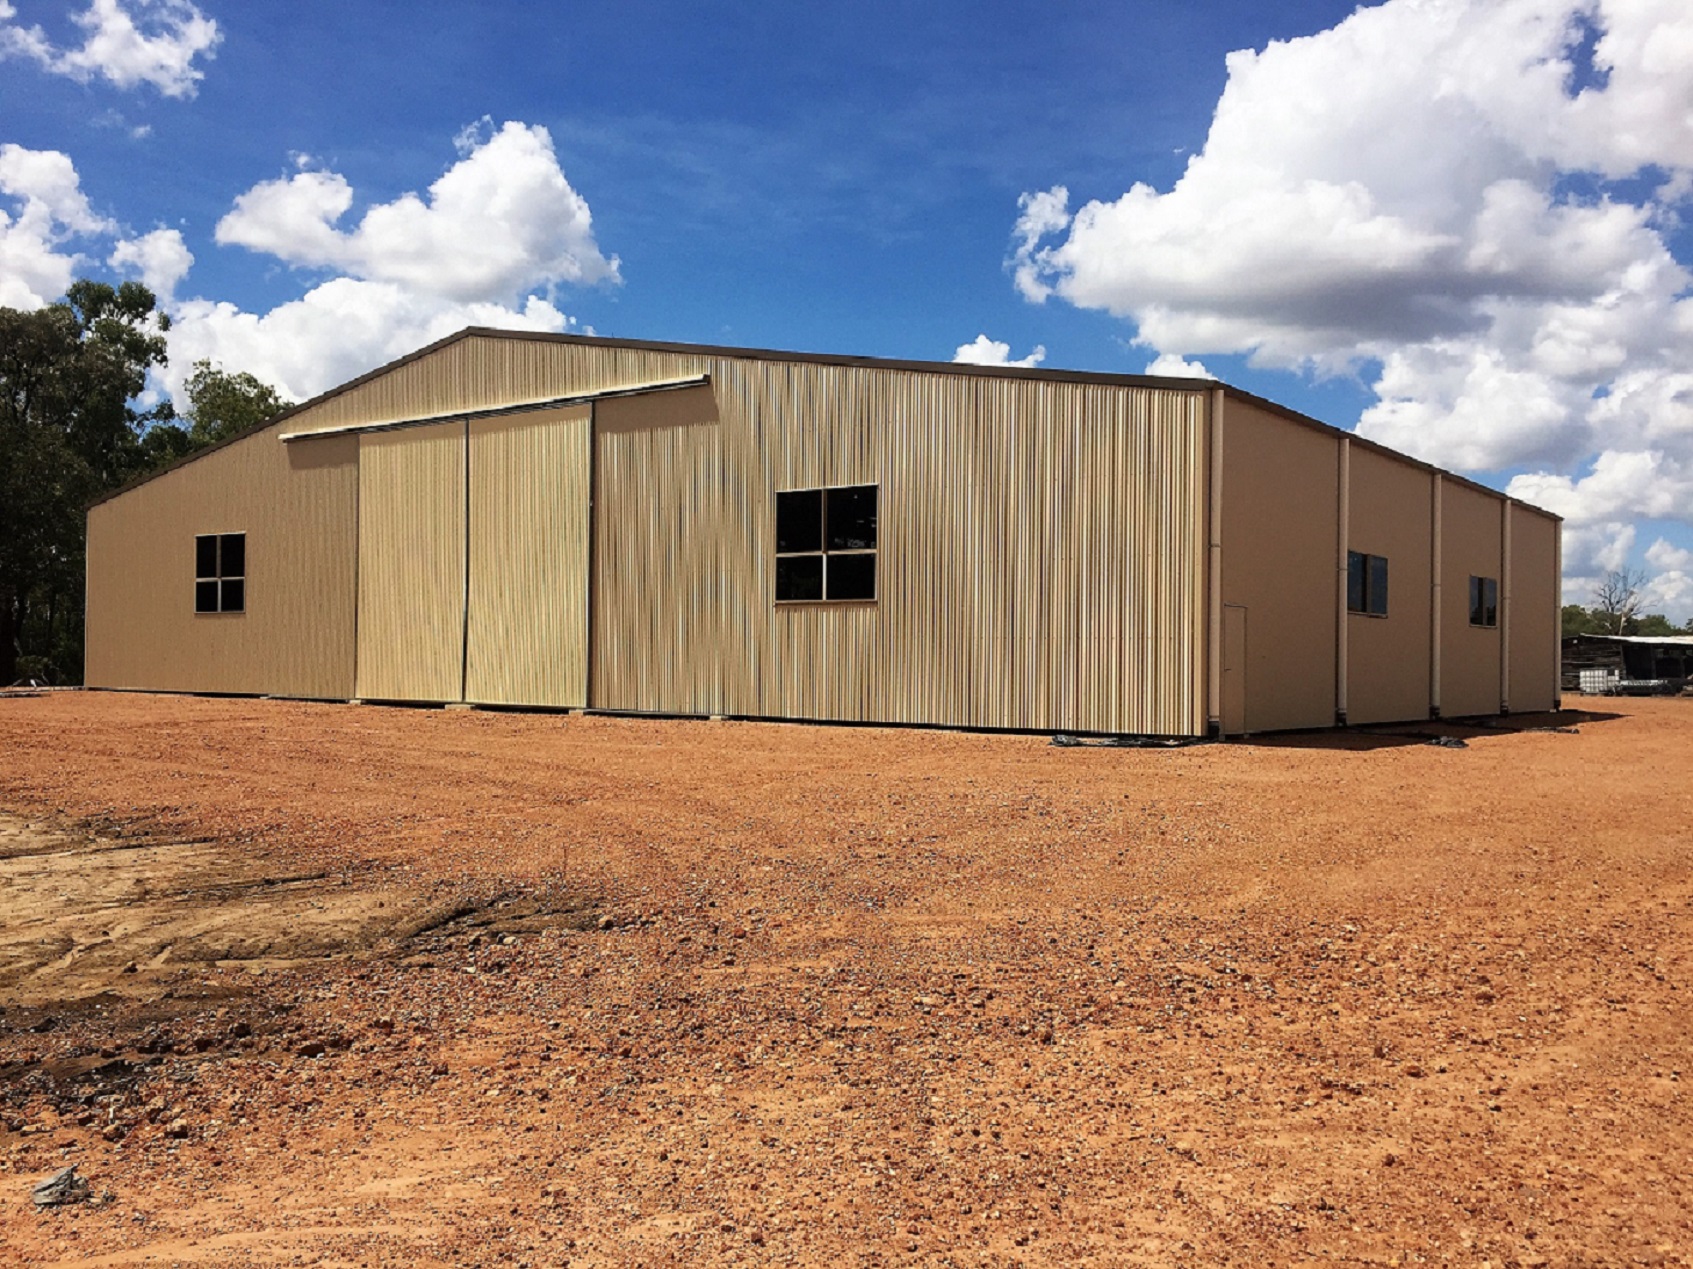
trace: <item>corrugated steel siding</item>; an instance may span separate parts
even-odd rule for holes
[[[284,447],[271,427],[92,508],[88,516],[86,683],[103,687],[346,698],[353,688],[357,503],[357,443],[352,437],[327,438]],[[194,614],[194,537],[199,533],[246,532],[247,610],[244,614]]]
[[[603,708],[979,726],[1191,734],[1203,732],[1203,397],[1193,393],[987,379],[724,358],[711,365],[715,402],[703,391],[604,402],[597,405],[592,704]],[[781,489],[856,483],[880,485],[879,602],[869,605],[774,604],[773,493]]]
[[[469,544],[470,574],[465,699],[473,702],[579,707],[586,704],[591,409],[581,406],[471,421],[469,436]]]
[[[505,338],[469,337],[292,416],[286,423],[290,432],[435,417],[681,377],[704,371],[707,359],[640,350],[603,348]]]
[[[1386,617],[1349,613],[1347,716],[1352,725],[1427,718],[1430,704],[1432,476],[1425,471],[1362,446],[1352,446],[1349,459],[1350,483],[1348,548],[1388,559],[1388,611]]]
[[[1561,527],[1558,521],[1513,505],[1512,516],[1511,614],[1508,638],[1510,663],[1510,709],[1517,713],[1552,709],[1558,690],[1558,632],[1561,622],[1556,558]]]
[[[1501,628],[1472,626],[1469,621],[1469,578],[1473,575],[1499,580],[1503,594],[1501,498],[1448,481],[1443,483],[1442,582],[1442,667],[1441,710],[1444,717],[1495,714],[1500,708],[1500,684]]]
[[[1248,402],[1229,400],[1223,446],[1223,603],[1246,608],[1245,727],[1252,732],[1333,725],[1336,711],[1337,622],[1336,549],[1339,516],[1337,439],[1275,415]]]
[[[359,585],[357,695],[372,700],[455,701],[462,699],[466,562],[465,424],[449,423],[394,432],[359,435]],[[320,441],[296,442],[289,446],[324,444]]]

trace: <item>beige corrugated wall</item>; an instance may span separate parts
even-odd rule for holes
[[[472,697],[499,703],[576,704],[585,670],[588,701],[603,708],[1190,735],[1204,729],[1205,508],[1203,394],[1182,390],[977,376],[473,335],[438,349],[98,507],[90,513],[89,679],[109,685],[456,701],[469,671]],[[1230,397],[1223,466],[1223,602],[1247,609],[1248,725],[1254,730],[1328,724],[1335,702],[1337,438]],[[880,600],[874,604],[777,606],[772,599],[774,491],[861,482],[881,486]],[[1501,666],[1467,624],[1467,573],[1499,576],[1499,500],[1446,482],[1442,702],[1447,714],[1496,709]],[[279,444],[277,433],[423,419],[704,374],[712,386],[598,403],[588,656],[572,625],[582,523],[560,509],[581,476],[586,429],[580,411],[548,419],[475,421]],[[1531,684],[1550,683],[1556,597],[1556,522],[1513,510],[1512,707],[1532,708]],[[1412,467],[1352,445],[1354,546],[1391,558],[1394,619],[1419,585],[1398,528],[1372,523],[1373,501],[1399,502]],[[248,620],[192,615],[192,535],[246,527],[252,561]],[[1403,681],[1386,669],[1405,649],[1349,618],[1349,695],[1354,719],[1407,710],[1427,660],[1412,658]],[[570,596],[556,611],[535,613],[519,600],[522,589]],[[1364,539],[1379,529],[1395,539],[1379,550]],[[466,429],[478,434],[467,477]]]
[[[1255,732],[1280,729],[1326,727],[1335,723],[1337,636],[1338,439],[1273,414],[1246,401],[1228,399],[1223,450],[1223,603],[1245,608],[1246,651],[1244,668],[1247,730]]]
[[[591,409],[586,405],[471,421],[469,432],[469,593],[465,699],[477,703],[581,707],[586,704]]]
[[[1512,604],[1509,635],[1510,677],[1510,708],[1514,713],[1552,709],[1558,689],[1557,650],[1561,618],[1556,571],[1557,545],[1561,527],[1559,521],[1520,506],[1512,507]]]
[[[89,510],[85,683],[101,687],[344,698],[353,690],[358,465],[356,439],[336,436],[285,447],[273,427],[209,453]],[[246,613],[194,613],[195,535],[246,532]]]
[[[599,708],[982,726],[1183,734],[1203,733],[1203,399],[1200,394],[719,358],[711,367],[714,387],[597,404],[592,704]],[[777,490],[858,483],[880,486],[879,600],[871,605],[775,605],[772,497]]]
[[[1432,474],[1356,443],[1350,447],[1349,549],[1388,559],[1388,611],[1386,617],[1348,613],[1348,723],[1357,724],[1427,718],[1430,705]]]
[[[1501,499],[1447,480],[1443,484],[1442,581],[1442,672],[1441,713],[1447,718],[1498,713],[1500,706],[1500,672],[1501,628],[1472,626],[1469,621],[1469,579],[1472,575],[1492,578],[1500,582],[1500,597],[1503,602]]]
[[[359,582],[357,695],[363,699],[448,702],[461,700],[463,679],[466,554],[465,424],[458,422],[359,436]],[[324,443],[295,441],[291,447]]]

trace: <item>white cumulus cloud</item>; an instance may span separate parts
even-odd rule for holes
[[[1037,367],[1045,358],[1047,349],[1042,345],[1036,345],[1026,357],[1012,360],[1010,343],[991,340],[985,333],[979,335],[972,341],[958,347],[952,359],[953,363],[987,366],[1026,368]]]
[[[247,312],[230,303],[196,298],[176,305],[168,341],[169,363],[160,385],[180,402],[186,380],[196,360],[205,359],[253,374],[297,400],[307,399],[371,369],[471,325],[553,332],[569,329],[573,320],[542,297],[531,296],[517,308],[486,302],[461,303],[417,293],[394,283],[339,277],[316,286],[301,297],[261,313]]]
[[[293,176],[259,184],[240,195],[216,229],[219,244],[241,246],[293,265],[335,273],[296,298],[260,313],[203,297],[177,303],[169,339],[170,366],[161,387],[177,396],[193,363],[202,358],[251,372],[301,400],[472,324],[556,333],[576,325],[554,302],[559,286],[619,282],[618,258],[602,254],[593,236],[590,207],[565,179],[547,129],[513,121],[496,128],[483,120],[453,138],[460,157],[422,196],[411,194],[367,208],[352,226],[342,226],[356,202],[352,185],[340,174],[316,170],[300,156]]]
[[[1217,378],[1200,361],[1187,359],[1178,354],[1165,352],[1159,355],[1147,365],[1144,373],[1155,376],[1213,379]]]
[[[1244,354],[1257,366],[1324,374],[1366,373],[1376,398],[1356,422],[1360,433],[1441,464],[1477,472],[1517,472],[1510,491],[1595,529],[1649,516],[1693,523],[1693,277],[1667,236],[1687,212],[1693,188],[1693,6],[1682,0],[1385,0],[1317,34],[1233,54],[1205,144],[1167,191],[1139,182],[1120,195],[1074,204],[1065,186],[1023,195],[1012,241],[1013,283],[1026,298],[1104,310],[1134,323],[1138,342],[1163,355]]]
[[[618,260],[604,257],[595,242],[589,205],[567,182],[546,128],[509,121],[489,135],[469,140],[462,157],[430,187],[426,198],[413,193],[368,208],[353,228],[339,225],[354,204],[353,187],[337,172],[304,171],[248,189],[216,227],[217,242],[247,247],[296,265],[323,268],[456,302],[512,302],[532,288],[562,283],[587,284],[618,281]]]
[[[147,83],[167,97],[184,98],[193,96],[203,75],[195,60],[211,56],[222,36],[216,22],[186,0],[92,0],[87,10],[72,16],[85,33],[83,44],[74,48],[58,48],[40,27],[19,25],[14,4],[0,0],[0,57],[21,57],[35,62],[44,69],[85,83],[98,76],[125,90]]]
[[[1647,562],[1658,568],[1668,570],[1677,570],[1693,573],[1693,549],[1678,547],[1663,538],[1658,538],[1646,549],[1645,556]]]
[[[173,300],[176,287],[188,273],[194,260],[179,231],[174,229],[159,229],[134,239],[128,239],[118,242],[107,262],[114,270],[136,274],[165,307]]]
[[[94,211],[80,187],[80,180],[70,157],[58,151],[36,151],[9,142],[0,146],[0,194],[11,201],[11,209],[0,205],[0,306],[24,309],[40,308],[61,296],[72,280],[83,257],[75,248],[74,240],[110,232],[114,225]]]

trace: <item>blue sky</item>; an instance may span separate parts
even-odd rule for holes
[[[946,360],[983,335],[976,354],[1113,372],[1190,365],[1565,513],[1572,600],[1605,568],[1627,563],[1651,573],[1655,607],[1693,616],[1693,308],[1685,298],[1693,245],[1685,225],[1693,157],[1693,19],[1665,0],[1393,0],[1358,11],[1344,3],[800,5],[228,4],[215,0],[0,1],[0,303],[44,302],[64,272],[147,276],[169,292],[178,324],[170,386],[202,354],[306,396],[473,318],[625,336]],[[518,246],[465,263],[494,239]],[[458,194],[430,190],[452,168]]]

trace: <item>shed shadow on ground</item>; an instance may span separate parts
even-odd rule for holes
[[[1558,711],[1350,727],[1288,732],[1233,738],[1227,743],[1269,748],[1369,752],[1388,748],[1444,744],[1456,749],[1473,740],[1536,732],[1557,732],[1628,717],[1622,713],[1584,709],[1567,709]]]

